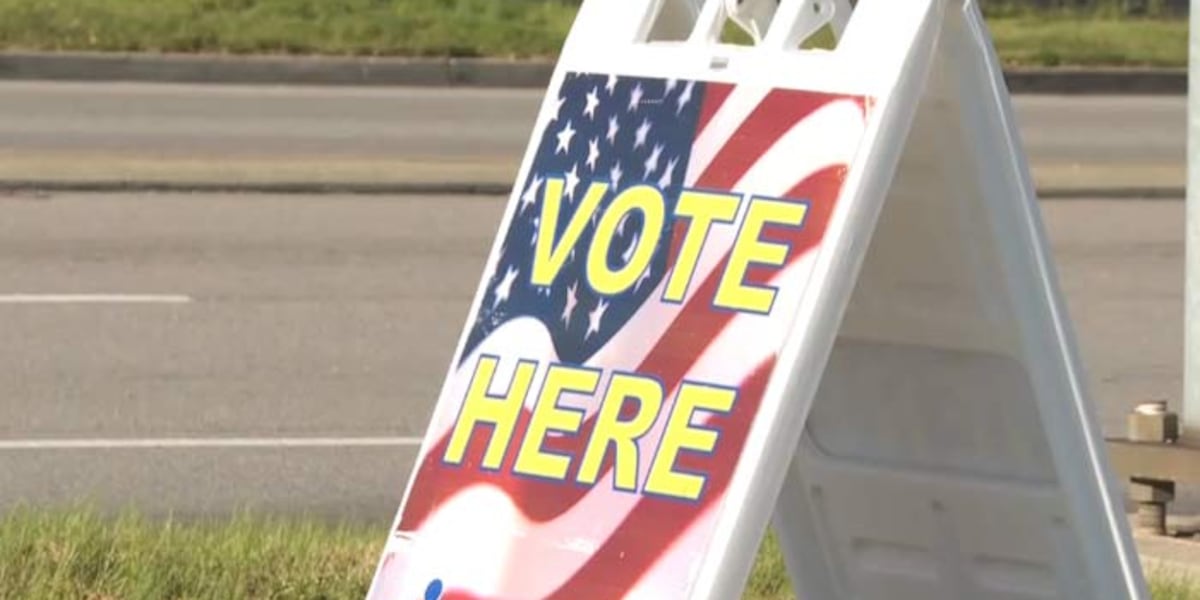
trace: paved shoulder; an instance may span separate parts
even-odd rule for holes
[[[274,87],[0,82],[0,182],[54,182],[59,189],[90,182],[101,188],[127,182],[204,189],[245,187],[286,190],[358,189],[428,191],[436,189],[502,191],[510,188],[533,128],[543,91],[455,88]],[[1015,99],[1021,132],[1039,188],[1047,195],[1087,196],[1099,193],[1131,195],[1181,195],[1184,181],[1186,105],[1182,97],[1019,96]]]

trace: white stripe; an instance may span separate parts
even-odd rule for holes
[[[176,304],[189,303],[193,301],[191,297],[184,295],[152,294],[141,295],[131,294],[0,294],[0,304],[129,304],[142,303]]]
[[[688,185],[692,185],[708,168],[719,153],[762,102],[772,89],[768,86],[757,86],[744,84],[736,87],[725,100],[707,125],[696,138],[694,142],[686,176]]]
[[[423,438],[411,437],[359,437],[355,438],[203,438],[87,439],[46,439],[0,440],[0,451],[37,450],[108,450],[131,449],[184,449],[207,448],[328,448],[351,447],[396,447],[419,446]]]

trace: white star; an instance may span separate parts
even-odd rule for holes
[[[595,118],[595,110],[598,106],[600,102],[597,88],[593,88],[588,94],[586,99],[587,105],[583,113],[590,118]]]
[[[540,221],[540,218],[535,218],[533,221],[533,232],[531,238],[530,245],[536,245],[539,234],[540,229],[539,225]]]
[[[605,86],[607,91],[610,95],[613,93],[618,82],[617,76],[610,74],[607,81]]]
[[[644,93],[640,83],[634,88],[631,94],[629,106],[629,110],[632,111],[636,110],[640,105]]]
[[[630,245],[624,253],[623,252],[622,258],[625,262],[625,264],[629,264],[634,254],[635,250],[638,246],[640,239],[640,235],[635,233],[634,237]]]
[[[611,182],[614,189],[617,189],[620,181],[623,175],[622,171],[619,164],[615,164],[610,173]]]
[[[635,292],[640,289],[640,285],[650,277],[653,268],[652,264],[645,269],[635,285]]]
[[[565,102],[565,97],[557,97],[556,102],[554,116],[550,121],[557,121],[560,117],[562,108]]]
[[[590,169],[595,170],[596,166],[595,164],[600,155],[599,144],[598,138],[593,138],[589,143],[588,156],[587,163]]]
[[[674,78],[669,78],[666,83],[665,93],[668,94],[677,86],[678,81]]]
[[[511,294],[513,284],[517,277],[518,273],[517,269],[510,267],[502,281],[497,287],[495,291],[495,296],[493,308],[498,307],[502,302],[507,300]]]
[[[608,306],[604,300],[601,300],[594,311],[589,314],[589,326],[584,339],[591,336],[592,333],[598,333],[601,327],[601,321],[605,312],[608,308]]]
[[[606,138],[608,142],[615,143],[615,139],[620,129],[617,117],[615,115],[609,119],[607,135]]]
[[[647,159],[644,164],[645,170],[645,177],[648,178],[658,169],[661,156],[663,149],[663,145],[656,145]]]
[[[674,177],[674,172],[677,167],[678,159],[673,159],[668,162],[668,166],[660,179],[658,183],[659,187],[664,189],[670,186]]]
[[[637,130],[634,149],[638,148],[645,144],[648,135],[651,128],[651,126],[648,120],[644,120]]]
[[[573,166],[571,171],[567,173],[565,177],[566,181],[566,194],[572,201],[574,198],[575,192],[580,182],[580,178],[578,176],[578,164]]]
[[[568,327],[574,310],[577,305],[577,297],[576,293],[577,287],[574,283],[568,290],[568,294],[562,318]]]
[[[527,206],[536,202],[537,200],[537,195],[544,181],[541,177],[535,175],[535,176],[529,187],[521,197],[521,208],[522,210]]]
[[[689,82],[680,96],[678,100],[678,108],[677,113],[682,111],[687,105],[691,101],[694,89],[694,82]]]
[[[558,144],[556,152],[569,153],[569,147],[572,139],[576,133],[572,126],[572,122],[568,121],[564,129],[557,134]]]

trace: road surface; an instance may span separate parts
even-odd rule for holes
[[[411,462],[462,326],[504,203],[493,197],[408,197],[136,195],[21,195],[0,199],[0,415],[0,508],[22,501],[55,505],[89,498],[113,509],[132,504],[153,513],[220,514],[242,507],[387,520],[400,500]],[[1045,201],[1050,234],[1096,397],[1109,432],[1119,432],[1128,406],[1150,398],[1178,399],[1180,384],[1183,203],[1178,201]]]
[[[261,87],[3,82],[0,91],[0,179],[120,179],[384,181],[410,180],[511,182],[530,134],[543,92],[539,90]],[[1186,105],[1184,97],[1165,96],[1081,97],[1025,96],[1014,98],[1021,136],[1040,184],[1052,187],[1141,186],[1182,186],[1184,180]]]

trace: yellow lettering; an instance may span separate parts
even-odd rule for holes
[[[637,440],[648,432],[656,420],[662,406],[664,393],[661,384],[655,379],[625,374],[614,374],[597,418],[595,427],[584,455],[577,477],[578,482],[585,485],[594,485],[598,479],[603,460],[612,445],[614,458],[613,468],[615,488],[636,493],[639,467]],[[623,422],[618,419],[626,399],[633,397],[639,404],[637,412],[632,420]]]
[[[576,245],[593,213],[607,192],[608,184],[600,182],[590,184],[584,199],[570,219],[562,237],[555,244],[555,233],[558,227],[564,187],[562,178],[549,178],[545,185],[544,199],[534,257],[531,279],[532,284],[540,286],[548,286],[552,284],[565,263],[572,247]]]
[[[740,199],[737,195],[700,192],[688,190],[681,195],[675,211],[677,215],[689,218],[689,223],[679,255],[672,270],[663,299],[672,302],[682,302],[696,268],[701,252],[703,243],[714,222],[730,223],[735,220]]]
[[[766,224],[772,223],[799,227],[807,213],[807,205],[794,202],[755,198],[750,205],[744,224],[736,239],[729,262],[716,293],[714,304],[719,307],[754,313],[769,313],[777,290],[768,286],[751,286],[744,283],[748,268],[753,263],[775,266],[781,266],[787,258],[788,247],[784,244],[763,242],[759,238]]]
[[[537,367],[535,362],[521,361],[516,368],[511,385],[503,397],[496,397],[488,394],[498,363],[497,357],[484,356],[480,360],[474,374],[443,460],[450,464],[461,464],[472,433],[479,424],[490,424],[494,428],[488,444],[482,464],[482,468],[494,470],[500,469],[521,409]]]
[[[521,445],[514,468],[515,473],[559,480],[565,479],[571,461],[570,457],[543,451],[541,446],[549,431],[577,433],[581,427],[583,415],[581,411],[561,408],[557,403],[560,396],[565,392],[590,394],[595,391],[600,375],[595,371],[555,365],[550,368],[541,393],[533,412],[529,426]]]
[[[587,266],[588,281],[596,292],[603,295],[617,295],[632,287],[649,265],[662,234],[665,212],[663,196],[659,190],[651,186],[639,185],[625,190],[615,199],[598,224],[589,254]],[[609,268],[609,255],[611,246],[622,218],[636,210],[641,211],[644,216],[643,232],[631,257],[625,265],[615,271]]]
[[[691,426],[692,414],[697,410],[726,413],[732,409],[736,396],[736,390],[686,383],[682,386],[668,422],[659,450],[653,461],[644,490],[648,493],[696,501],[703,491],[707,478],[702,475],[674,471],[679,454],[683,449],[709,453],[713,451],[718,438],[716,431]]]

